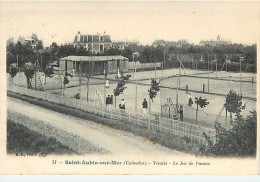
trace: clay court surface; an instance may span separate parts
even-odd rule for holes
[[[219,121],[225,122],[225,110],[220,114],[222,108],[225,101],[225,96],[231,88],[233,90],[240,94],[240,73],[222,72],[212,72],[208,75],[208,71],[181,70],[180,85],[178,92],[178,103],[184,106],[184,120],[194,123],[195,119],[196,107],[194,103],[192,107],[188,107],[188,95],[185,90],[187,85],[194,101],[194,97],[202,97],[207,98],[210,103],[207,107],[199,110],[198,123],[211,127],[220,113]],[[124,93],[117,97],[117,108],[121,98],[124,98],[126,103],[126,110],[135,114],[135,107],[136,87],[135,80],[137,83],[137,109],[138,114],[142,114],[142,102],[144,98],[149,99],[148,92],[151,77],[152,78],[157,78],[161,80],[160,84],[162,87],[154,101],[151,105],[151,114],[161,115],[161,105],[165,104],[167,98],[171,98],[174,104],[176,103],[177,89],[177,79],[176,74],[180,74],[179,69],[169,69],[165,70],[149,71],[135,73],[131,72],[124,74],[131,74],[130,82],[125,85],[127,87],[124,91]],[[242,115],[247,116],[252,110],[256,110],[256,74],[250,73],[241,73],[241,92],[244,97],[242,102],[246,104],[246,109],[242,111]],[[89,94],[90,99],[95,99],[95,91],[99,91],[100,95],[103,97],[109,94],[113,94],[113,91],[116,87],[115,74],[111,74],[107,76],[110,81],[110,87],[105,89],[105,84],[104,75],[98,76],[90,79]],[[65,95],[72,97],[76,94],[80,92],[83,98],[87,97],[87,77],[81,77],[81,86],[79,86],[79,76],[69,78],[70,81],[65,90]],[[56,80],[55,76],[51,78],[47,78],[46,82],[43,86],[46,92],[57,94],[60,94],[63,80],[63,76],[57,78]],[[24,73],[20,73],[20,85],[26,87],[26,81]],[[19,73],[14,79],[14,84],[19,86]],[[209,92],[208,94],[208,77],[209,76]],[[203,84],[205,84],[204,89],[205,93],[203,93]],[[40,73],[41,76],[44,73]]]

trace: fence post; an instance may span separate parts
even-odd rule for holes
[[[203,92],[205,92],[205,84],[203,84]]]
[[[186,85],[186,92],[188,95],[188,85]]]
[[[103,106],[101,105],[100,104],[101,110],[101,116],[104,116]]]
[[[149,129],[150,125],[150,114],[148,118],[147,128]]]

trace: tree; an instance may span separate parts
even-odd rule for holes
[[[198,97],[200,98],[196,97],[195,98],[195,103],[197,104],[196,115],[196,124],[197,122],[198,109],[199,107],[202,108],[206,107],[209,103],[206,98]]]
[[[117,78],[119,79],[117,85],[118,86],[114,89],[113,93],[114,91],[115,101],[115,107],[116,105],[116,97],[120,95],[121,94],[123,94],[124,89],[128,87],[125,87],[125,80],[128,80],[131,76],[132,75],[128,76],[129,75],[123,76],[123,74],[121,78]]]
[[[69,80],[67,76],[64,76],[63,84],[64,86],[64,90],[63,95],[65,91],[65,85],[69,83]]]
[[[24,73],[26,77],[27,83],[27,87],[30,89],[32,89],[31,80],[32,79],[35,72],[35,66],[30,62],[29,62],[25,64]]]
[[[243,105],[242,102],[242,95],[237,94],[234,90],[230,90],[226,97],[226,100],[224,106],[226,109],[226,115],[227,117],[227,112],[230,112],[230,120],[232,120],[232,113],[236,113],[236,114],[240,113],[244,108],[245,110],[246,104]]]
[[[102,55],[108,56],[115,55],[121,55],[122,53],[122,51],[117,47],[112,47],[108,49],[105,49]]]
[[[226,156],[255,156],[256,154],[256,148],[257,120],[257,115],[256,111],[252,111],[250,115],[245,118],[244,118],[239,114],[241,113],[236,114],[237,118],[232,122],[230,130],[225,130],[227,129],[223,128],[219,122],[216,122],[215,126],[216,132],[216,142],[215,144],[210,140],[208,135],[204,133],[204,137],[205,137],[208,143],[208,148],[204,149],[201,149],[202,152],[207,155]]]
[[[47,64],[44,70],[43,70],[45,77],[45,83],[43,84],[46,84],[46,77],[48,77],[52,78],[54,76],[54,72],[52,67],[51,66],[47,66]]]
[[[44,43],[40,40],[39,40],[36,46],[36,50],[43,50],[44,49],[43,44]]]
[[[159,85],[160,81],[155,79],[151,79],[151,86],[148,90],[149,98],[150,98],[149,103],[150,101],[149,106],[150,104],[149,110],[149,114],[151,111],[151,100],[153,103],[153,100],[156,96],[158,91],[160,91],[160,89]]]
[[[16,75],[17,73],[17,69],[16,65],[10,65],[10,67],[9,74],[11,75],[12,81],[12,85],[13,83],[13,79]]]

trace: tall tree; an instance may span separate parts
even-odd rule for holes
[[[202,108],[206,107],[209,103],[206,98],[198,97],[200,98],[196,97],[195,98],[195,103],[197,104],[196,115],[196,124],[197,122],[198,109],[199,107]]]
[[[225,103],[224,106],[226,109],[226,111],[230,112],[230,120],[232,120],[232,113],[236,113],[236,114],[240,113],[244,108],[245,110],[246,104],[243,105],[242,100],[242,95],[237,94],[234,90],[230,90],[226,97]]]

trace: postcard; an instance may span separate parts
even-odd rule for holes
[[[142,2],[101,1],[93,2],[44,2],[0,2],[1,59],[0,134],[0,174],[44,174],[55,175],[60,174],[87,175],[259,175],[259,127],[257,123],[258,113],[258,70],[260,27],[260,2],[237,2],[233,1],[213,2],[206,1],[200,2],[189,1],[177,2],[146,1]]]

